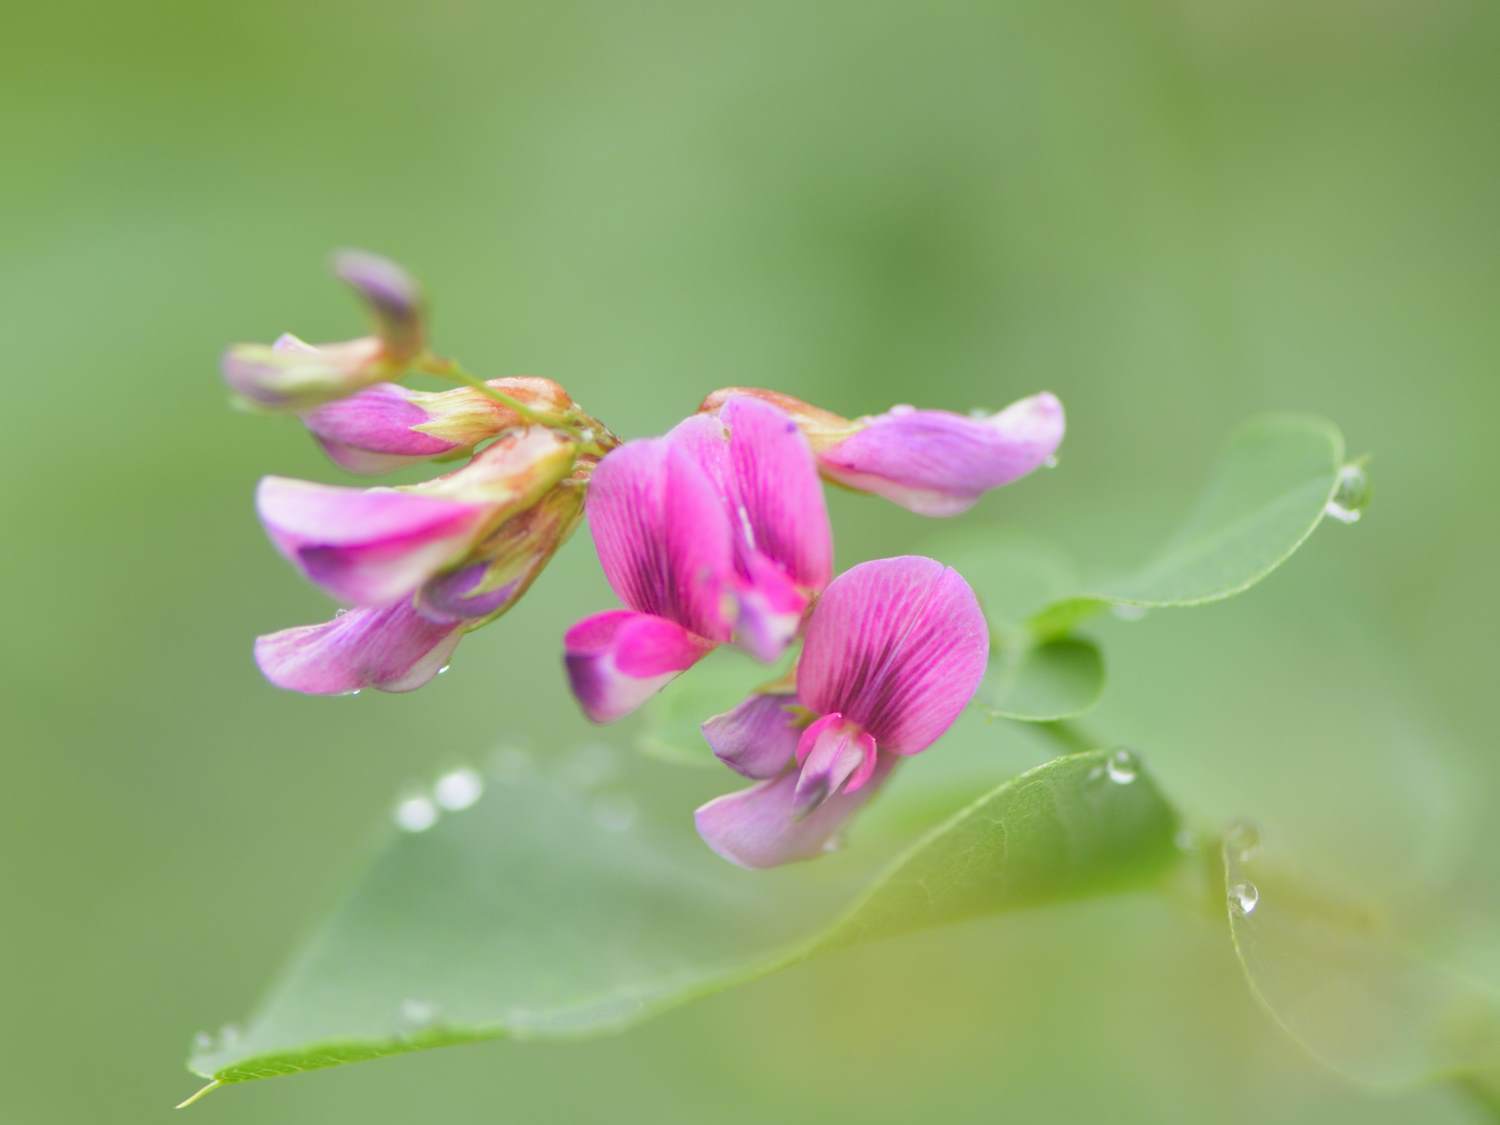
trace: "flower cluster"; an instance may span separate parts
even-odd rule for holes
[[[517,601],[586,514],[603,571],[623,607],[586,616],[562,638],[567,677],[584,715],[600,724],[622,719],[719,645],[732,645],[769,664],[801,644],[794,674],[702,725],[705,739],[722,762],[758,784],[707,803],[695,815],[700,835],[718,854],[745,867],[766,867],[819,854],[905,756],[925,750],[953,723],[979,686],[988,659],[988,630],[973,592],[958,573],[931,559],[910,556],[866,562],[834,577],[832,536],[820,479],[880,496],[921,515],[950,516],[1049,461],[1064,435],[1063,408],[1051,394],[1037,394],[990,416],[896,407],[876,416],[848,419],[773,390],[734,387],[712,392],[695,412],[662,437],[620,442],[554,382],[538,378],[479,379],[429,349],[419,288],[398,266],[367,254],[347,253],[334,264],[373,314],[374,335],[315,346],[287,334],[271,345],[235,345],[225,354],[224,376],[242,406],[297,415],[336,465],[367,476],[427,461],[464,463],[416,486],[356,488],[269,477],[258,488],[257,509],[274,546],[308,578],[346,606],[332,620],[258,637],[254,653],[264,675],[277,686],[312,694],[413,690],[443,669],[463,635],[497,619]],[[412,372],[459,384],[447,390],[417,391],[395,382]]]

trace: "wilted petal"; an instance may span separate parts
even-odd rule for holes
[[[694,820],[701,837],[720,856],[744,868],[766,868],[797,860],[813,858],[828,851],[846,820],[867,802],[888,775],[895,759],[881,754],[870,781],[855,793],[839,793],[805,815],[798,816],[796,801],[797,772],[789,772],[748,789],[717,798],[698,808]]]
[[[364,251],[345,250],[334,254],[333,265],[335,275],[355,289],[369,308],[376,322],[385,350],[390,358],[404,360],[413,357],[422,349],[422,294],[416,282],[402,267],[387,259]]]
[[[755,779],[767,779],[779,775],[794,759],[800,732],[793,724],[793,714],[787,709],[796,703],[796,697],[789,693],[753,694],[732,710],[708,719],[701,726],[705,739],[719,760],[742,775]]]
[[[818,454],[823,474],[845,486],[879,495],[921,515],[948,516],[967,510],[984,492],[1022,477],[1045,463],[1061,442],[1065,426],[1064,410],[1055,396],[1045,393],[1023,399],[991,417],[973,418],[943,411],[898,408],[868,420],[864,428]]]
[[[817,714],[838,712],[870,732],[883,751],[912,755],[928,746],[952,724],[977,690],[987,663],[989,639],[986,623],[972,590],[958,573],[929,558],[908,556],[862,563],[836,578],[825,591],[808,623],[797,675],[798,699]]]
[[[670,620],[702,638],[717,641],[729,640],[731,626],[721,602],[733,574],[732,543],[724,504],[708,475],[689,454],[666,439],[646,439],[626,443],[607,455],[594,471],[585,509],[604,573],[615,593],[631,609]]]
[[[629,714],[715,646],[665,618],[618,609],[595,615],[576,623],[564,637],[565,663],[572,690],[587,718],[597,723],[608,723]]]
[[[491,519],[493,506],[389,489],[361,490],[276,477],[263,478],[256,494],[259,515],[276,548],[311,580],[340,600],[360,605],[382,605],[412,593],[427,578],[463,556]]]
[[[267,679],[278,687],[307,694],[344,694],[371,687],[390,692],[410,691],[428,682],[448,661],[464,632],[459,626],[436,624],[415,612],[408,601],[403,600],[387,607],[354,609],[322,624],[297,627],[257,638],[254,659]]]
[[[348,395],[389,377],[390,370],[383,360],[381,342],[373,337],[332,344],[312,346],[288,334],[273,344],[236,344],[227,349],[221,362],[224,379],[244,406],[266,410],[305,410]]]

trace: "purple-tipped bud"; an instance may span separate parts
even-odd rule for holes
[[[333,255],[334,274],[355,289],[367,305],[373,316],[388,359],[393,363],[404,363],[421,352],[423,345],[423,303],[420,287],[404,269],[388,259],[360,250],[342,250]]]
[[[393,383],[381,383],[303,414],[303,421],[334,462],[350,472],[371,476],[427,460],[458,456],[507,429],[524,423],[515,410],[469,386],[438,392],[412,391]],[[544,378],[521,377],[491,380],[488,385],[548,415],[562,415],[574,408],[571,398],[559,384]]]
[[[325,345],[312,345],[286,333],[273,344],[236,344],[227,349],[222,359],[222,375],[241,405],[251,409],[278,411],[301,411],[347,396],[387,377],[380,340],[372,337]]]

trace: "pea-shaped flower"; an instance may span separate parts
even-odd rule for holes
[[[743,867],[767,867],[820,854],[902,758],[926,750],[954,723],[979,686],[988,660],[989,633],[970,585],[955,571],[927,557],[907,556],[863,563],[842,574],[826,588],[808,622],[793,695],[755,695],[729,713],[708,720],[702,729],[716,755],[734,770],[761,781],[757,786],[715,799],[696,811],[699,835],[721,856]],[[797,715],[811,715],[811,723],[800,727]]]

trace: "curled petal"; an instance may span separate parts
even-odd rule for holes
[[[700,807],[695,814],[695,824],[705,843],[723,858],[745,868],[764,868],[815,857],[830,849],[844,823],[875,793],[890,771],[896,759],[882,754],[869,781],[856,793],[839,793],[809,812],[799,816],[796,798],[798,775],[791,771],[750,788],[717,798]]]
[[[693,665],[713,648],[713,644],[664,618],[618,609],[595,615],[576,623],[565,636],[565,663],[571,687],[586,716],[595,723],[609,723],[632,712],[680,673]]]
[[[608,454],[594,471],[586,511],[604,574],[617,595],[631,609],[675,622],[689,632],[714,641],[728,641],[732,625],[724,611],[723,596],[734,572],[731,535],[724,505],[709,476],[689,454],[664,438],[628,442]]]
[[[470,386],[439,392],[412,391],[395,384],[384,383],[303,414],[303,421],[335,462],[349,471],[362,474],[377,474],[429,459],[459,455],[523,421],[516,411]],[[562,414],[573,406],[565,390],[551,380],[527,377],[490,380],[489,386],[547,413]]]
[[[797,745],[796,760],[800,770],[794,794],[794,808],[798,815],[805,815],[839,793],[854,793],[863,787],[873,775],[877,762],[877,747],[874,739],[856,724],[846,721],[841,714],[833,713],[821,717],[804,730]]]
[[[1011,482],[1042,466],[1060,445],[1065,426],[1064,411],[1055,396],[1044,392],[1023,400],[988,418],[973,418],[943,411],[898,408],[868,420],[864,428],[819,453],[819,462],[825,476],[848,487],[880,495],[921,515],[950,516],[970,508],[985,491]]]
[[[838,713],[869,731],[883,751],[912,755],[927,747],[954,722],[977,690],[987,664],[989,637],[983,614],[968,583],[956,572],[929,558],[908,556],[862,563],[839,576],[825,591],[809,621],[797,674],[798,700],[817,713]]]
[[[345,250],[334,254],[333,265],[335,275],[355,289],[371,311],[387,354],[392,359],[404,362],[421,351],[423,335],[421,290],[415,280],[399,265],[380,256],[357,250]]]
[[[435,623],[415,612],[406,600],[384,607],[354,609],[322,624],[298,627],[259,637],[255,644],[255,659],[264,676],[276,686],[310,695],[346,694],[368,687],[390,692],[412,691],[431,680],[447,663],[462,636],[462,628]]]
[[[241,404],[252,409],[300,411],[349,395],[386,378],[390,372],[383,359],[381,341],[372,337],[331,344],[312,346],[287,333],[274,344],[236,344],[227,349],[222,360],[223,377]]]
[[[310,579],[338,599],[358,605],[381,605],[411,594],[424,580],[464,555],[492,517],[489,505],[386,489],[360,490],[268,476],[262,480],[257,492],[257,510],[275,547]]]
[[[753,694],[732,710],[708,719],[701,726],[705,739],[719,760],[742,775],[755,779],[773,778],[783,772],[794,760],[799,736],[788,708],[795,704],[795,696],[788,693]]]

